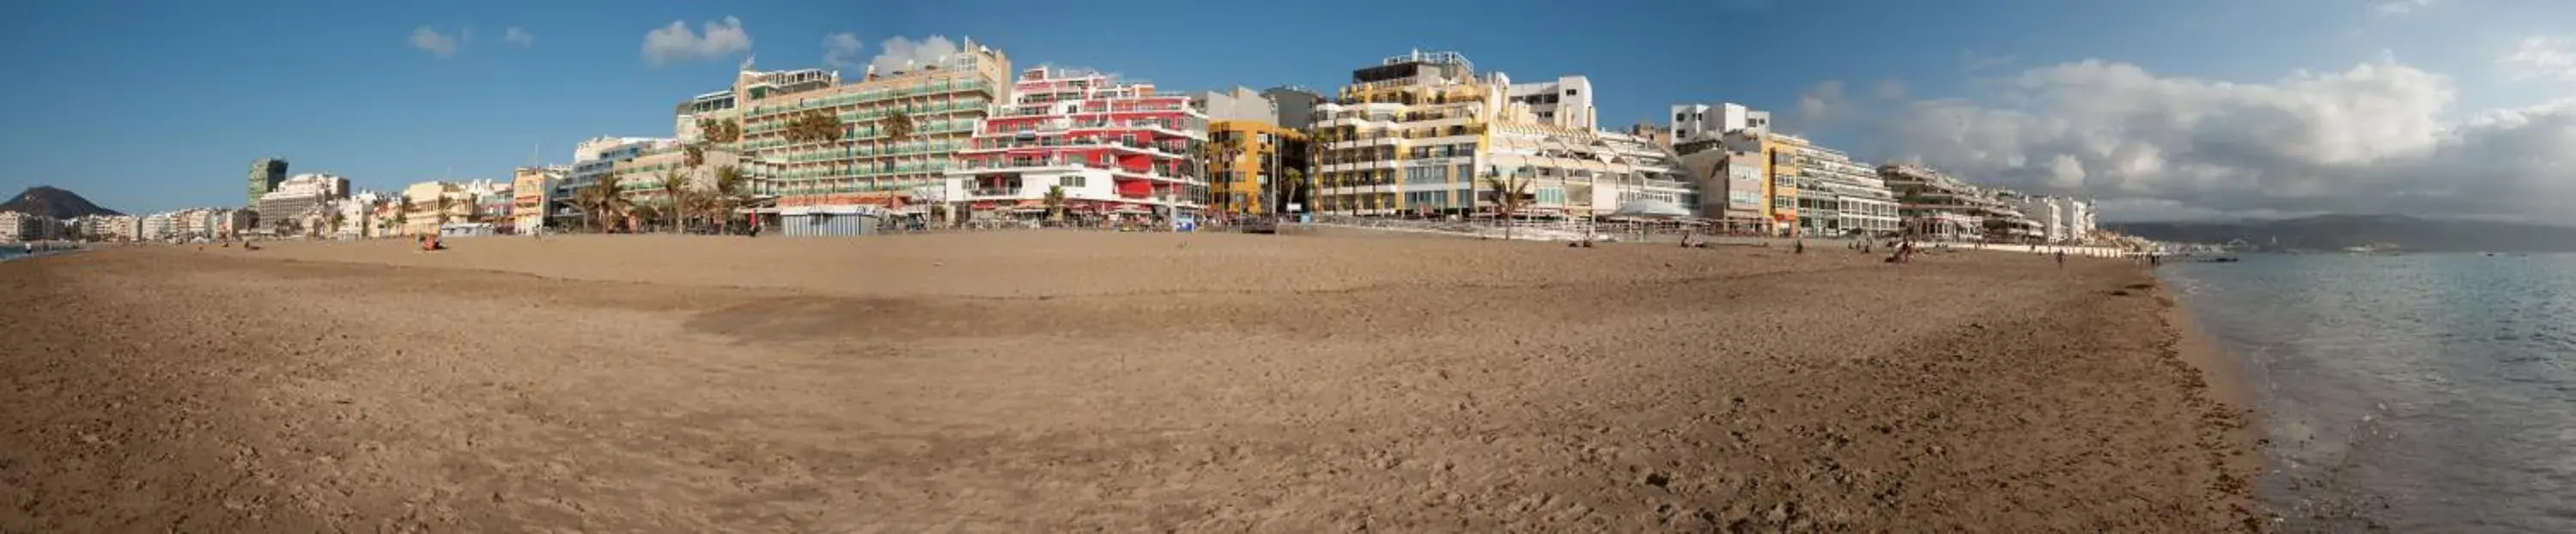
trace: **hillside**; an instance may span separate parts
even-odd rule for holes
[[[2328,251],[2375,244],[2390,244],[2407,251],[2434,252],[2576,252],[2576,227],[2467,220],[2431,219],[2397,215],[2330,215],[2292,219],[2219,222],[2156,222],[2109,224],[2105,226],[2120,232],[2161,241],[2196,243],[2223,243],[2241,239],[2247,244],[2265,249]]]
[[[27,189],[5,203],[0,203],[0,211],[12,211],[46,216],[57,219],[67,219],[90,215],[122,215],[122,213],[97,206],[76,193],[48,186],[35,186]]]

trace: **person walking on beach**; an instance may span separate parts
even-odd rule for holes
[[[2066,259],[2066,252],[2062,249],[2060,249],[2055,252],[2055,259],[2058,266],[2062,269],[2064,268]]]

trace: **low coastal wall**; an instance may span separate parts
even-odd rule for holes
[[[2130,257],[2136,253],[2124,248],[2095,246],[2055,245],[2029,245],[1974,243],[1944,243],[1937,246],[1962,249],[2039,254],[2053,254],[2062,251],[2068,255],[2109,258],[2123,258]]]
[[[1668,228],[1639,232],[1633,227],[1606,224],[1596,225],[1571,222],[1516,223],[1510,237],[1519,240],[1568,241],[1581,240],[1587,233],[1595,239],[1629,242],[1679,242],[1684,233]],[[1382,219],[1355,219],[1312,223],[1308,226],[1500,239],[1505,235],[1500,225],[1418,220]],[[2135,252],[2119,247],[2072,245],[2035,245],[1951,242],[1923,242],[1919,245],[1931,249],[1974,250],[2039,254],[2054,254],[2061,251],[2073,256],[2112,258],[2132,257]],[[1711,242],[1722,244],[1788,246],[1800,240],[1796,238],[1732,236],[1711,236]],[[1854,240],[1835,238],[1804,238],[1810,248],[1836,248],[1846,246]]]

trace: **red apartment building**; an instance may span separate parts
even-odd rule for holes
[[[1038,216],[1050,188],[1060,187],[1070,214],[1195,215],[1204,208],[1209,186],[1204,173],[1193,166],[1192,152],[1206,139],[1207,119],[1181,94],[1159,95],[1151,83],[1122,81],[1094,72],[1043,67],[1022,71],[1014,85],[1011,102],[996,109],[976,131],[970,145],[957,151],[958,166],[948,171],[948,198],[965,204],[979,216]]]

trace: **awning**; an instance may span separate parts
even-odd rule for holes
[[[1144,197],[1152,195],[1152,183],[1141,180],[1118,182],[1117,188],[1119,195],[1127,197]]]
[[[1619,217],[1654,218],[1678,218],[1691,216],[1691,211],[1671,202],[1649,198],[1631,199],[1619,206],[1611,215]]]

